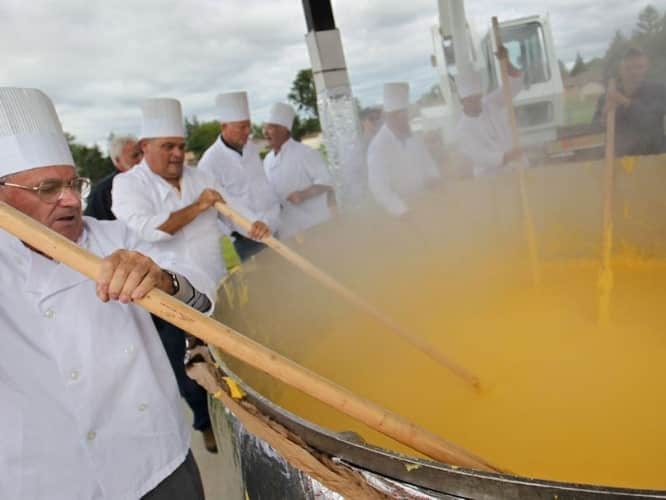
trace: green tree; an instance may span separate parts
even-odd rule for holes
[[[638,14],[638,20],[634,35],[636,38],[655,35],[663,29],[663,20],[658,10],[652,5],[648,5]]]
[[[321,130],[317,105],[317,96],[312,71],[311,69],[302,69],[297,74],[287,97],[289,101],[293,103],[299,112],[295,118],[292,128],[292,135],[294,139],[299,140],[305,135],[320,132]]]
[[[215,141],[220,133],[220,125],[218,121],[211,121],[200,123],[195,116],[192,119],[186,118],[185,125],[187,135],[186,144],[187,150],[195,153],[198,159]]]
[[[90,147],[76,143],[76,139],[74,135],[65,132],[65,136],[68,142],[77,171],[77,175],[90,178],[93,184],[113,171],[115,167],[109,157],[103,155],[98,146]]]
[[[574,65],[571,70],[570,75],[571,76],[573,77],[585,71],[586,67],[586,66],[580,52],[578,52],[576,58]]]
[[[252,123],[251,128],[251,137],[254,139],[265,139],[264,135],[263,128],[262,126],[254,123]]]
[[[621,32],[617,31],[604,56],[604,78],[618,77],[618,71],[621,60],[629,48],[633,47],[642,49],[650,61],[649,79],[666,83],[666,53],[663,49],[666,45],[666,14],[659,12],[654,6],[649,5],[639,12],[635,29],[633,30],[631,38],[625,37]]]
[[[294,120],[292,127],[291,135],[295,140],[299,141],[305,136],[309,134],[315,134],[321,131],[319,119],[314,117],[306,118],[302,118],[297,115]]]
[[[646,9],[644,9],[639,17],[637,24],[640,33],[635,36],[635,44],[644,50],[650,61],[650,68],[648,78],[666,83],[666,53],[663,48],[666,47],[666,15],[662,15],[657,12],[658,20],[656,24],[652,18],[654,14],[647,15],[647,18],[651,20],[646,22]]]
[[[319,117],[317,105],[317,95],[313,77],[312,69],[302,69],[297,73],[287,97],[305,117]]]
[[[609,46],[604,57],[604,64],[603,75],[605,80],[613,77],[617,77],[619,65],[630,44],[629,40],[624,36],[622,32],[618,30],[615,34],[614,37]]]

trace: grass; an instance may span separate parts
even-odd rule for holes
[[[580,99],[576,96],[568,95],[565,98],[565,122],[567,126],[580,124],[591,123],[596,109],[597,98],[592,98]]]

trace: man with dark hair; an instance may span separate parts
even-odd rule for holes
[[[617,156],[644,155],[658,154],[666,152],[666,143],[664,125],[664,117],[666,113],[666,86],[662,83],[645,80],[650,65],[647,57],[640,49],[630,48],[623,58],[619,70],[620,79],[616,90],[609,91],[607,95],[599,98],[593,122],[605,125],[609,103],[616,106],[616,129],[615,147]]]
[[[115,170],[110,174],[98,181],[87,199],[87,204],[84,214],[100,220],[115,220],[116,218],[111,209],[112,202],[111,193],[114,177],[119,173],[124,172],[130,169],[140,162],[142,158],[142,153],[140,149],[136,137],[129,136],[114,136],[110,142],[109,147],[109,156],[114,164]]]
[[[263,166],[268,180],[280,200],[282,208],[280,225],[281,237],[288,238],[326,221],[334,214],[337,206],[333,180],[319,152],[293,139],[291,133],[296,111],[289,105],[279,102],[272,106],[264,131],[271,150],[265,158]]]

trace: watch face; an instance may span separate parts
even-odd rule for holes
[[[173,291],[171,295],[173,295],[177,294],[180,288],[179,281],[175,273],[172,272],[167,270],[164,270],[170,278],[172,283]]]
[[[179,291],[180,287],[179,285],[179,281],[177,277],[174,273],[171,273],[172,282],[174,290],[174,294],[175,294]]]

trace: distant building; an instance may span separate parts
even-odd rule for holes
[[[576,75],[577,76],[563,78],[563,82],[566,95],[581,100],[592,99],[596,99],[605,92],[605,87],[603,79],[603,74],[601,65],[597,64]]]

